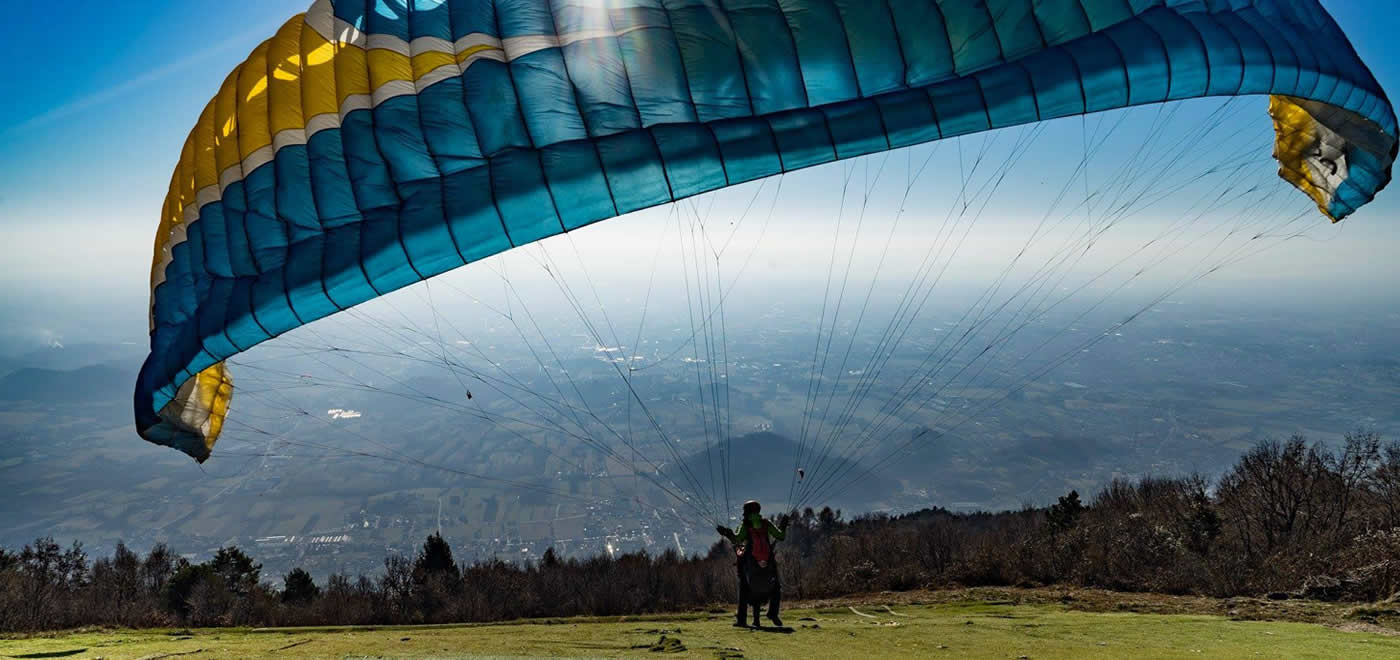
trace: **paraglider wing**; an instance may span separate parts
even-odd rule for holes
[[[1141,104],[1212,95],[1271,94],[1281,172],[1337,221],[1366,203],[1389,181],[1397,125],[1390,101],[1317,0],[993,0],[970,2],[919,0],[354,0],[319,0],[256,49],[224,82],[191,131],[173,176],[158,229],[151,278],[151,349],[135,389],[135,417],[141,436],[205,460],[219,435],[234,387],[223,360],[293,328],[475,260],[613,216],[794,169],[989,129]]]

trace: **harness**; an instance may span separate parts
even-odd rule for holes
[[[771,542],[768,533],[767,526],[760,521],[757,528],[748,528],[749,536],[748,553],[754,559],[760,561],[767,561],[771,560],[773,555]]]

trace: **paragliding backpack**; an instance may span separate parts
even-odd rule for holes
[[[743,568],[744,579],[748,583],[751,598],[757,601],[767,600],[777,584],[777,574],[773,554],[772,545],[765,526],[761,524],[758,528],[748,528],[749,543],[744,555]],[[766,566],[760,566],[759,560],[765,561]]]

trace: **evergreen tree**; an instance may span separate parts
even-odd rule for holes
[[[258,582],[262,565],[253,561],[254,560],[234,545],[218,549],[214,558],[209,563],[210,569],[222,579],[226,588],[239,595],[245,595],[251,592]]]
[[[1071,529],[1076,525],[1079,518],[1085,509],[1076,490],[1071,490],[1068,494],[1059,498],[1056,504],[1051,506],[1047,511],[1047,518],[1053,532],[1059,533]]]
[[[541,560],[541,566],[544,568],[557,568],[560,562],[554,549],[551,545],[544,553]]]
[[[282,601],[286,603],[294,603],[298,604],[312,601],[320,597],[320,589],[315,583],[311,575],[303,569],[298,567],[292,570],[284,576],[284,588],[282,594]]]
[[[460,578],[460,570],[454,561],[452,551],[450,546],[438,532],[427,537],[413,565],[413,574],[415,583],[424,584],[430,577],[440,576],[448,578],[454,581]]]

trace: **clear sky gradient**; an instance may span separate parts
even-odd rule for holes
[[[144,327],[151,245],[168,180],[187,132],[228,71],[293,13],[305,10],[310,0],[265,0],[115,3],[105,0],[76,0],[57,3],[13,0],[6,5],[6,38],[0,42],[0,87],[7,91],[0,115],[0,263],[0,317],[17,308],[30,317],[92,304],[92,323],[107,322],[113,309],[123,310],[115,321],[123,329]],[[1377,201],[1342,224],[1332,241],[1285,247],[1272,258],[1287,260],[1293,273],[1334,282],[1337,290],[1370,285],[1344,280],[1357,277],[1388,279],[1380,285],[1394,288],[1400,270],[1392,256],[1400,253],[1400,190],[1386,190]],[[1400,8],[1394,0],[1328,0],[1324,2],[1392,97],[1400,92]],[[808,177],[808,185],[819,185],[822,177]],[[0,327],[0,342],[13,330]]]

